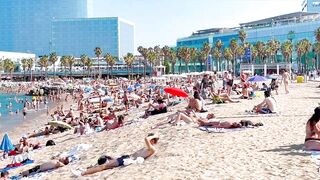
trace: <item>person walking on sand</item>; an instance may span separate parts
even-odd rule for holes
[[[136,160],[140,158],[146,159],[150,157],[156,153],[156,149],[155,146],[157,143],[159,139],[159,137],[152,133],[145,138],[145,142],[147,147],[141,149],[130,155],[126,155],[122,156],[119,158],[110,158],[111,160],[104,164],[93,167],[88,169],[84,172],[75,171],[71,171],[74,172],[72,173],[78,176],[82,175],[83,176],[92,174],[117,167],[120,167],[128,165],[128,164],[124,162],[128,161],[132,161]]]
[[[290,77],[288,72],[286,71],[288,70],[283,70],[282,76],[282,80],[284,83],[284,85],[286,93],[287,95],[289,92],[288,88],[289,84],[289,81]],[[282,82],[281,83],[282,85]]]
[[[23,113],[23,119],[26,119],[27,111],[27,109],[25,105],[22,111]]]

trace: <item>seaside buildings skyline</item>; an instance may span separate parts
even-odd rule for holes
[[[78,57],[82,54],[88,54],[91,58],[95,56],[93,51],[95,47],[99,47],[103,49],[104,53],[108,52],[114,56],[121,57],[128,53],[133,53],[134,49],[134,24],[118,17],[111,17],[91,18],[93,9],[92,0],[67,0],[61,1],[49,0],[45,1],[39,0],[28,1],[16,0],[4,0],[0,2],[0,35],[0,51],[33,53],[39,56],[55,52],[60,55],[70,55]]]

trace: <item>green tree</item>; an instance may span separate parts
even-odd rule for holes
[[[131,68],[134,62],[134,55],[131,53],[127,53],[123,58],[127,66],[127,72],[130,80],[130,77],[129,68]]]
[[[94,50],[94,52],[97,58],[98,66],[98,77],[99,79],[101,75],[100,68],[100,58],[102,54],[102,49],[100,47],[96,47]]]
[[[320,27],[318,28],[317,28],[315,32],[314,31],[314,35],[316,40],[316,45],[317,47],[320,43]],[[319,67],[319,54],[316,50],[317,55],[317,59],[315,64],[317,64],[316,67],[317,70]],[[317,50],[317,48],[314,49]]]
[[[44,68],[45,70],[45,76],[47,79],[48,72],[47,74],[48,70],[49,62],[49,57],[46,55],[42,55],[44,56],[41,56],[39,61],[38,63],[41,68],[41,73]]]
[[[319,61],[320,47],[320,42],[315,42],[317,43],[314,43],[313,47],[314,51],[316,54],[316,58],[315,65],[314,65],[317,71],[319,67]]]
[[[190,58],[192,63],[193,61],[193,67],[195,73],[196,71],[196,64],[198,60],[197,53],[197,49],[193,47],[191,48],[190,49]]]
[[[265,43],[264,43],[260,41],[258,41],[255,46],[257,50],[260,62],[262,63],[266,63],[264,59],[265,55]]]
[[[182,58],[184,59],[185,65],[185,69],[188,74],[189,72],[189,65],[191,57],[190,52],[190,48],[186,47],[183,47],[182,50]]]
[[[235,74],[236,68],[236,62],[237,54],[237,50],[239,46],[237,41],[236,39],[232,39],[231,38],[229,47],[232,53],[233,59],[231,62],[232,64],[233,71]]]
[[[11,81],[13,77],[12,74],[14,71],[16,67],[16,65],[12,60],[7,58],[7,60],[6,58],[3,62],[3,66],[4,70],[6,73],[10,73]]]
[[[258,51],[256,46],[252,46],[251,49],[251,57],[252,63],[255,63],[256,61],[257,56],[258,58]]]
[[[68,62],[68,56],[62,56],[60,59],[60,63],[61,67],[65,68],[64,69],[64,75],[67,76],[67,72]]]
[[[203,54],[202,53],[204,59],[202,59],[202,62],[205,62],[206,66],[206,70],[208,70],[208,67],[206,62],[207,62],[209,55],[211,51],[211,47],[210,47],[209,43],[204,43],[202,48]]]
[[[270,50],[270,57],[271,59],[270,58],[271,61],[269,62],[273,63],[277,62],[276,57],[278,51],[281,47],[281,45],[279,41],[275,39],[271,39],[273,40],[269,40],[267,44],[268,46],[269,48],[270,46],[269,52]]]
[[[243,30],[240,30],[238,34],[239,38],[243,45],[244,45],[245,42],[247,37],[247,33],[242,29]]]
[[[281,51],[286,63],[287,63],[291,62],[289,60],[293,52],[293,46],[291,41],[289,40],[288,40],[284,42],[281,47]]]
[[[56,52],[52,52],[49,56],[49,61],[52,66],[53,64],[54,72],[54,79],[56,75],[56,62],[58,61],[58,57]]]
[[[22,69],[24,72],[24,79],[26,82],[26,70],[28,65],[27,64],[27,60],[28,59],[25,58],[21,59],[21,63]]]
[[[229,48],[225,48],[224,51],[224,58],[226,59],[227,63],[227,69],[229,69],[229,65],[230,63],[229,62],[234,60],[232,59],[234,59],[232,50]]]
[[[67,65],[69,69],[70,77],[71,79],[72,75],[72,69],[76,61],[74,56],[68,56],[67,61]]]
[[[223,55],[222,55],[221,51],[218,50],[218,48],[214,48],[213,51],[212,55],[217,61],[218,59],[219,64],[218,67],[218,71],[222,70],[221,69],[220,66],[221,68],[221,59]]]
[[[170,48],[168,56],[169,58],[170,64],[171,62],[171,67],[172,67],[171,71],[174,75],[175,71],[175,66],[177,58],[176,55],[177,54],[173,48]]]
[[[27,67],[30,73],[30,79],[32,82],[32,68],[34,64],[34,59],[30,58],[28,59],[27,60]]]
[[[147,59],[148,53],[148,49],[141,46],[140,45],[137,49],[140,54],[143,58],[142,64],[144,65],[144,69],[143,67],[144,73],[143,71],[144,78],[146,75],[147,61],[148,61]]]
[[[86,62],[87,62],[89,58],[86,54],[82,54],[80,57],[80,63],[82,67],[82,74],[84,78],[84,67],[86,66]]]
[[[221,71],[222,57],[223,59],[222,52],[223,42],[219,39],[218,39],[215,44],[216,50],[213,51],[213,53],[216,53],[216,56],[212,55],[218,60],[218,71]]]
[[[117,60],[117,57],[113,56],[109,53],[107,53],[105,57],[106,62],[109,67],[110,67],[109,72],[110,72],[110,76],[112,76],[112,71],[113,67],[115,64]]]
[[[177,51],[177,54],[176,55],[179,61],[179,74],[183,73],[182,72],[182,66],[183,52],[183,48],[185,47],[179,47]]]

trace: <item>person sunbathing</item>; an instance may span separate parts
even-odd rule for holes
[[[272,97],[271,96],[271,92],[269,90],[264,92],[265,97],[264,101],[259,104],[255,106],[254,105],[253,111],[254,109],[257,113],[266,114],[276,113],[277,111],[277,105],[276,100]]]
[[[167,106],[165,102],[161,99],[158,99],[157,102],[157,104],[149,104],[149,105],[145,113],[144,118],[146,118],[150,116],[151,115],[155,115],[165,113],[167,112]],[[152,106],[153,110],[150,110]]]
[[[169,123],[176,125],[180,123],[180,122],[184,122],[188,124],[193,122],[195,123],[199,121],[200,120],[209,120],[216,117],[215,116],[215,115],[211,113],[210,113],[204,118],[197,116],[192,110],[192,113],[181,112],[177,112],[177,113],[170,117],[167,118],[170,119]]]
[[[259,126],[263,126],[263,124],[261,123],[257,123],[255,124],[250,121],[243,120],[239,122],[230,122],[226,121],[210,122],[206,120],[200,119],[198,122],[200,126],[210,126],[216,128],[224,128],[228,129],[237,128],[253,126],[257,127]]]
[[[234,103],[239,103],[239,101],[235,101],[231,99],[229,95],[225,93],[222,94],[220,89],[219,91],[218,89],[218,93],[212,92],[210,94],[213,99],[213,102],[218,104],[223,103],[229,103],[227,102]]]
[[[305,140],[304,147],[309,150],[315,150],[320,151],[320,121],[319,123],[320,117],[320,107],[316,107],[318,108],[315,108],[314,113],[311,118],[307,121],[306,128],[306,135]]]
[[[32,174],[40,173],[41,172],[45,172],[50,170],[57,169],[66,165],[68,165],[71,160],[71,158],[67,157],[57,160],[49,161],[40,165],[38,165],[28,170],[24,171],[20,174],[21,176],[26,177]]]
[[[198,91],[194,91],[194,93],[193,98],[190,98],[189,101],[187,108],[193,110],[197,112],[199,112],[203,109],[202,106],[201,99],[200,95]]]
[[[118,128],[122,126],[123,126],[123,124],[124,116],[120,115],[111,123],[112,122],[106,122],[106,124],[103,128],[98,131],[100,132],[106,130],[110,130]]]
[[[125,155],[118,158],[110,158],[111,160],[104,164],[89,168],[84,172],[73,171],[74,174],[80,176],[80,175],[84,176],[92,174],[117,167],[126,166],[125,160],[126,161],[131,160],[135,160],[139,158],[147,159],[156,153],[156,149],[155,146],[158,142],[159,141],[159,137],[154,134],[150,133],[145,139],[146,147],[141,149],[130,155]]]
[[[34,134],[29,135],[28,138],[32,138],[42,136],[46,136],[50,135],[51,132],[50,131],[49,127],[45,127],[45,129],[44,130]]]

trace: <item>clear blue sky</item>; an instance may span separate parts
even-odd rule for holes
[[[93,17],[110,16],[118,16],[135,23],[136,47],[140,45],[146,47],[158,45],[175,45],[177,38],[188,36],[194,31],[201,29],[217,27],[233,27],[237,26],[241,23],[292,12],[300,11],[302,0],[94,0],[94,8]]]

